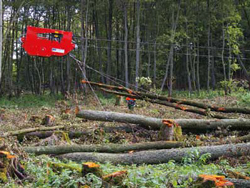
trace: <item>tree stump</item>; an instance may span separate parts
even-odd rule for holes
[[[100,170],[100,165],[97,164],[93,162],[85,162],[87,163],[83,163],[82,166],[82,175],[85,176],[89,173],[91,173],[99,177],[102,177],[103,173],[101,169]]]
[[[8,178],[17,178],[21,180],[25,179],[27,176],[27,175],[24,171],[24,169],[16,157],[16,156],[10,154],[9,152],[5,151],[0,151],[0,181],[1,183],[5,183],[8,182]]]
[[[103,183],[105,186],[106,187],[118,186],[122,186],[123,181],[126,177],[127,175],[127,171],[120,171],[116,172],[106,175],[102,177],[103,181]]]
[[[52,126],[54,124],[55,120],[55,118],[51,115],[46,115],[42,122],[42,124],[48,126]]]
[[[116,106],[121,106],[123,103],[123,97],[119,95],[116,95],[115,107]]]
[[[211,175],[199,175],[199,177],[196,182],[194,186],[196,188],[204,188],[219,187],[234,188],[234,184],[231,182],[225,179],[225,176]]]
[[[159,135],[159,139],[161,140],[170,141],[177,141],[181,140],[182,136],[182,131],[181,126],[180,126],[173,120],[164,120],[166,119],[162,120],[162,124],[163,124],[160,129]]]

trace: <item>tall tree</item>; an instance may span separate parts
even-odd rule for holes
[[[138,89],[138,83],[137,79],[139,76],[139,70],[140,66],[139,68],[140,62],[140,0],[137,0],[137,7],[136,5],[137,9],[136,7],[137,13],[137,24],[136,29],[137,27],[136,32],[136,72],[135,76],[136,80],[136,92]]]
[[[0,0],[0,90],[1,88],[2,73],[2,37],[3,25],[3,21],[2,19],[3,15],[2,0]]]

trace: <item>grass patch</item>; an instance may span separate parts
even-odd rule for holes
[[[63,96],[61,95],[51,96],[53,95],[38,95],[26,94],[18,98],[11,98],[10,100],[6,97],[4,97],[0,98],[0,106],[4,108],[31,108],[44,107],[42,106],[49,107],[54,106],[57,100],[59,100],[63,99]]]

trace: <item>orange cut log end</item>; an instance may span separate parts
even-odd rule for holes
[[[211,175],[207,175],[203,174],[205,175],[199,175],[199,177],[203,179],[203,182],[210,181],[216,182],[215,183],[216,187],[229,186],[231,186],[235,185],[231,182],[226,180],[225,177],[226,176]]]
[[[82,80],[81,83],[84,84],[88,83],[88,81],[84,80]]]
[[[5,151],[0,151],[0,154],[3,154],[4,155],[9,159],[15,158],[15,156],[10,154],[9,152]]]
[[[85,162],[87,163],[83,163],[83,165],[88,167],[89,168],[99,168],[100,166],[100,165],[93,162]]]

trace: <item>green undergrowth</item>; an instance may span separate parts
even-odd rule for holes
[[[197,176],[201,174],[217,174],[224,175],[224,169],[236,170],[240,171],[241,167],[234,169],[224,160],[218,164],[208,163],[211,154],[205,154],[200,156],[198,151],[194,151],[184,158],[181,163],[177,163],[174,161],[170,161],[167,163],[155,165],[130,165],[132,166],[124,165],[118,165],[116,166],[108,163],[100,165],[105,175],[117,171],[124,170],[128,170],[128,176],[123,182],[124,186],[134,188],[138,187],[143,188],[150,187],[159,188],[170,187],[183,188],[192,186],[192,184]],[[92,174],[88,174],[86,177],[82,177],[80,173],[76,171],[72,171],[68,169],[65,169],[60,172],[52,169],[48,164],[51,162],[57,162],[62,163],[59,160],[44,155],[40,156],[31,156],[25,163],[25,168],[31,179],[23,183],[23,187],[51,187],[56,188],[63,187],[72,188],[87,185],[91,187],[97,188],[101,187],[101,179]],[[80,168],[82,165],[69,161],[63,161],[71,166]],[[7,184],[1,187],[15,187],[15,182],[10,182]]]
[[[54,107],[56,102],[59,100],[64,100],[63,96],[61,95],[51,95],[47,94],[41,95],[23,94],[23,95],[17,98],[18,97],[13,97],[9,100],[8,97],[1,97],[0,100],[0,106],[3,108],[31,108],[50,107]],[[235,97],[237,100],[237,105],[242,106],[250,106],[250,92],[246,91],[236,92],[234,92],[227,96],[225,96],[223,91],[221,90],[212,90],[209,92],[205,91],[207,90],[202,90],[198,93],[199,92],[192,92],[191,94],[187,91],[173,91],[173,97],[178,98],[189,99],[193,100],[198,99],[214,99],[218,97]],[[110,104],[114,104],[116,99],[114,95],[109,94],[105,94],[101,92],[97,91],[95,91],[95,95],[92,94],[94,93],[89,93],[92,98],[94,98],[98,97],[98,98],[100,102],[103,106]],[[168,96],[167,92],[164,92],[160,94],[163,95]],[[81,97],[82,94],[77,95]],[[161,93],[157,92],[155,92],[159,94]]]
[[[17,98],[15,97],[9,99],[6,97],[1,97],[0,100],[0,106],[4,108],[35,108],[44,107],[42,106],[48,107],[55,106],[56,101],[59,100],[63,99],[64,98],[60,95],[49,95],[47,94],[43,95],[39,95],[25,94]]]

